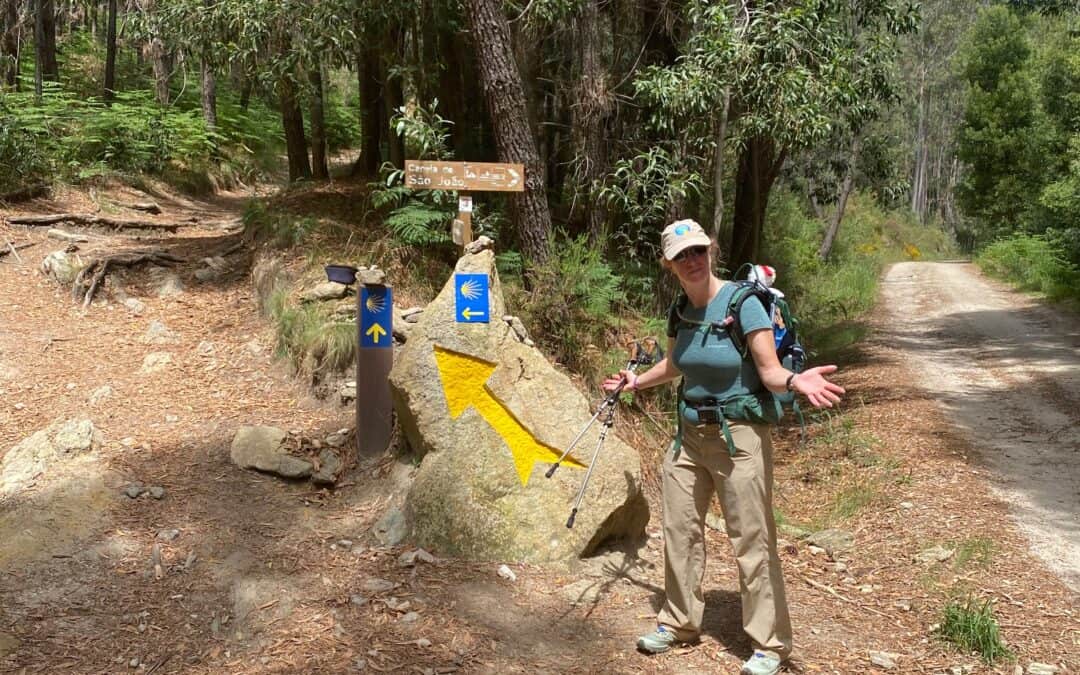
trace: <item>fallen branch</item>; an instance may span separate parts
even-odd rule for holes
[[[31,243],[23,244],[15,246],[11,241],[4,240],[8,247],[5,249],[0,249],[0,257],[4,257],[10,253],[18,260],[20,264],[24,264],[17,252],[20,249],[31,247],[35,244]]]
[[[177,223],[161,223],[149,221],[118,219],[100,215],[64,213],[44,216],[14,216],[6,218],[10,224],[30,226],[47,226],[63,222],[68,222],[86,226],[102,226],[120,229],[156,229],[174,232],[184,225]]]
[[[144,263],[154,263],[166,266],[183,260],[165,252],[157,251],[135,251],[106,257],[93,260],[80,271],[73,282],[72,293],[73,300],[77,302],[81,300],[84,308],[88,307],[105,276],[110,265],[115,266],[129,267]]]
[[[52,228],[48,230],[47,235],[50,238],[65,241],[84,243],[88,243],[90,240],[87,235],[70,233],[56,228]]]

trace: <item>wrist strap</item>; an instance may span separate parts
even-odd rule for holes
[[[788,376],[786,382],[785,387],[788,392],[793,391],[793,384],[797,374],[793,372]]]

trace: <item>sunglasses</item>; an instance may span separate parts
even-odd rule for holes
[[[678,254],[673,259],[673,261],[680,262],[687,259],[697,257],[703,255],[707,252],[708,247],[704,246],[693,246],[685,249]]]

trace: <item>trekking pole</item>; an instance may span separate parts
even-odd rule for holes
[[[572,528],[587,486],[609,429],[613,426],[614,414],[617,407],[618,398],[628,381],[624,377],[617,386],[600,405],[599,409],[579,433],[560,457],[545,474],[546,478],[551,478],[561,463],[577,444],[591,426],[602,414],[607,413],[602,425],[600,434],[585,476],[579,489],[576,499],[566,526]],[[634,371],[638,365],[637,361],[632,361],[627,364],[626,370]]]

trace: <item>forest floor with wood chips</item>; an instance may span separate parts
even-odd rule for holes
[[[413,468],[408,459],[388,456],[359,463],[334,490],[293,483],[241,469],[229,462],[231,437],[244,424],[270,424],[312,436],[352,426],[353,411],[314,399],[274,356],[273,329],[258,315],[245,265],[251,260],[241,253],[235,271],[210,283],[196,281],[191,262],[176,267],[184,291],[161,298],[144,270],[122,271],[126,291],[145,305],[139,315],[102,293],[86,310],[37,268],[48,252],[65,247],[40,229],[0,223],[0,239],[12,242],[18,253],[0,259],[0,454],[55,420],[89,417],[105,438],[93,466],[47,478],[0,504],[0,672],[299,673],[299,672],[536,673],[736,673],[751,648],[740,627],[739,582],[726,536],[707,528],[706,608],[702,642],[653,657],[635,651],[634,638],[651,629],[663,592],[662,542],[655,480],[651,481],[648,539],[566,567],[523,565],[508,561],[473,563],[437,556],[433,562],[401,558],[412,546],[380,546],[370,532]],[[777,430],[776,507],[784,531],[781,553],[796,637],[793,673],[862,673],[875,671],[870,652],[892,653],[895,673],[1026,672],[1032,661],[1055,665],[1061,672],[1080,672],[1080,596],[1033,553],[996,484],[995,466],[911,368],[893,319],[881,306],[870,319],[872,335],[844,358],[838,378],[849,394],[840,415],[815,416],[805,445],[796,425]],[[109,237],[80,244],[84,250],[164,248],[187,261],[196,261],[232,247],[245,196],[223,194],[207,201],[155,194],[163,214],[140,217],[187,223],[176,234],[86,232]],[[989,666],[934,637],[943,606],[954,598],[989,600],[1016,661]],[[93,192],[68,190],[0,211],[0,216],[90,212],[143,197],[119,185]],[[649,446],[644,418],[624,416],[616,432],[639,446],[655,477],[662,448]],[[796,536],[798,530],[844,529],[855,543],[845,552],[822,551]],[[167,350],[173,355],[166,371],[143,375],[148,352]],[[164,498],[129,498],[122,493],[133,482],[164,487]],[[145,343],[152,321],[168,326],[176,341],[161,347]],[[915,557],[933,547],[952,552],[922,562]],[[106,385],[112,394],[91,404],[91,395]],[[500,562],[507,562],[517,580],[497,574]]]

